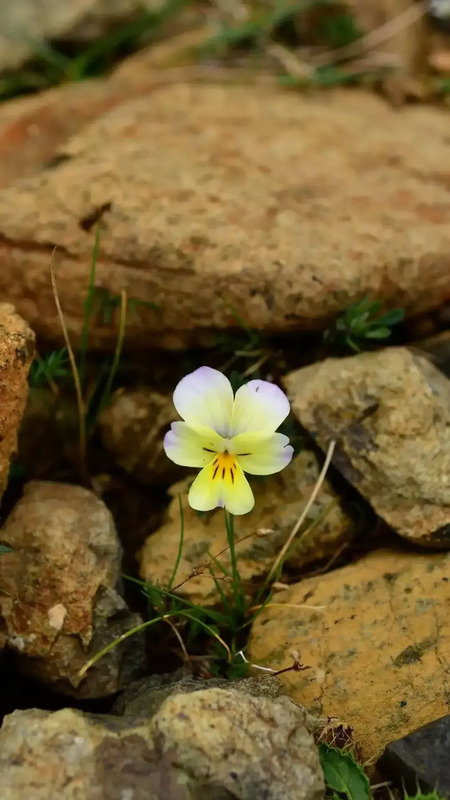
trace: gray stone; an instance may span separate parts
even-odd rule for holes
[[[450,547],[450,381],[427,357],[405,347],[393,347],[340,359],[328,359],[291,373],[284,380],[295,414],[325,451],[332,439],[336,441],[333,463],[350,483],[361,493],[383,519],[402,536],[429,547]]]
[[[381,773],[394,782],[401,790],[404,786],[413,796],[416,792],[419,785],[423,792],[436,792],[442,797],[450,798],[450,715],[447,715],[388,745],[378,764]]]
[[[68,708],[53,713],[37,710],[17,711],[5,718],[0,734],[0,781],[3,800],[125,800],[261,800],[322,800],[324,793],[323,777],[312,733],[312,720],[302,707],[282,694],[276,679],[250,679],[235,683],[185,680],[174,682],[169,678],[151,680],[147,696],[123,716],[92,716]],[[158,696],[156,704],[150,698],[155,687]]]

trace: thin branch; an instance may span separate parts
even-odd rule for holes
[[[315,66],[333,63],[356,56],[365,50],[369,50],[372,46],[377,46],[403,30],[410,25],[418,21],[425,15],[426,11],[424,6],[417,4],[410,6],[404,11],[369,33],[348,45],[324,53],[315,59]]]

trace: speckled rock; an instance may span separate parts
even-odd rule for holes
[[[252,800],[262,797],[272,800],[321,800],[324,794],[323,777],[311,732],[311,720],[302,708],[286,697],[266,690],[264,680],[259,691],[252,680],[248,692],[242,680],[236,688],[228,682],[224,688],[198,688],[189,692],[177,691],[177,684],[156,711],[123,717],[94,717],[68,708],[52,713],[37,710],[17,711],[5,719],[0,735],[0,778],[2,786],[2,800],[14,800],[26,796],[38,800],[117,800],[220,800]]]
[[[315,713],[336,717],[352,726],[366,761],[378,756],[389,742],[405,735],[420,726],[448,713],[448,676],[446,668],[450,658],[450,554],[424,554],[380,550],[356,563],[294,585],[274,599],[287,605],[270,607],[259,615],[253,627],[249,656],[254,663],[279,669],[292,665],[293,653],[300,654],[302,663],[311,668],[301,673],[286,673],[281,678],[290,695]],[[306,605],[323,606],[322,611],[296,607]]]
[[[450,381],[429,359],[405,348],[390,348],[343,359],[330,359],[291,373],[284,380],[295,413],[306,428],[317,437],[318,443],[325,449],[333,438],[337,442],[333,463],[371,504],[379,516],[400,534],[421,544],[432,547],[450,546]]]
[[[141,618],[130,612],[117,590],[120,576],[120,547],[111,515],[100,499],[81,486],[35,481],[26,485],[24,494],[2,526],[1,539],[15,550],[0,558],[0,587],[9,594],[0,593],[0,617],[8,646],[18,653],[18,663],[23,671],[58,691],[81,698],[104,697],[118,691],[127,680],[139,673],[143,663],[143,644],[139,637],[117,647],[100,661],[81,679],[78,673],[90,657],[112,640],[137,624]]]
[[[253,513],[234,518],[235,539],[247,538],[237,545],[240,573],[244,582],[258,581],[267,573],[290,533],[312,492],[320,470],[316,457],[312,452],[302,451],[282,472],[264,479],[250,479],[256,502]],[[143,578],[160,585],[167,585],[172,573],[180,542],[180,520],[179,495],[182,501],[184,524],[184,544],[176,582],[180,582],[195,569],[209,561],[208,553],[216,554],[221,553],[220,560],[226,568],[230,567],[223,513],[219,510],[200,516],[187,503],[188,486],[192,480],[192,475],[184,481],[172,487],[170,491],[173,498],[169,507],[167,522],[155,533],[150,535],[140,553],[140,573]],[[287,563],[292,567],[297,568],[332,555],[351,540],[356,527],[330,483],[326,479],[303,525],[302,532],[323,512],[324,518],[308,533],[298,536]],[[180,592],[194,601],[209,604],[217,602],[217,593],[207,567],[204,575],[191,579],[180,588]],[[226,583],[222,586],[225,592],[229,588]],[[324,513],[331,503],[328,513]]]
[[[52,169],[0,191],[0,293],[11,300],[40,333],[55,340],[62,338],[48,275],[49,258],[57,245],[55,264],[60,296],[70,335],[79,343],[96,218],[102,217],[101,256],[97,265],[97,285],[116,296],[125,288],[129,297],[156,304],[129,315],[126,340],[132,346],[176,348],[214,342],[212,332],[235,325],[234,309],[251,328],[275,331],[324,328],[334,316],[365,294],[374,295],[390,305],[402,305],[408,315],[440,306],[450,293],[450,238],[446,229],[449,177],[441,170],[447,154],[448,117],[444,109],[425,107],[407,108],[399,116],[380,99],[363,93],[337,91],[324,97],[294,95],[265,87],[214,85],[175,85],[153,92],[151,104],[147,97],[132,100],[93,121],[59,151],[60,162]],[[91,332],[92,347],[114,346],[118,327],[95,314]],[[301,162],[301,174],[292,166]]]
[[[26,323],[15,312],[14,308],[7,304],[0,304],[0,499],[3,493],[8,479],[10,460],[17,450],[17,437],[28,394],[28,374],[34,355],[34,335]]]
[[[109,407],[104,411],[99,420],[103,443],[118,465],[143,483],[159,483],[167,485],[178,479],[185,473],[185,469],[179,467],[171,462],[164,453],[163,444],[164,434],[177,415],[171,397],[144,387],[136,390],[120,390],[116,392]]]
[[[35,55],[37,50],[42,47],[46,39],[53,40],[57,39],[90,40],[103,36],[116,25],[125,21],[144,6],[151,10],[157,10],[162,4],[162,0],[63,0],[15,0],[3,4],[0,22],[0,71],[17,68]]]

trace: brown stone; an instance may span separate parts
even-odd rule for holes
[[[390,348],[342,359],[329,359],[294,372],[287,376],[284,382],[291,400],[294,412],[325,451],[331,440],[337,441],[333,463],[370,503],[379,516],[403,536],[430,547],[450,546],[450,381],[428,358],[406,348]]]
[[[0,499],[5,488],[8,479],[10,460],[17,450],[17,437],[28,394],[28,385],[27,378],[34,354],[34,335],[26,323],[15,312],[14,308],[7,304],[0,304]]]
[[[373,760],[388,743],[448,713],[448,675],[446,667],[450,658],[450,555],[397,552],[387,550],[374,552],[363,560],[319,577],[305,580],[273,598],[286,606],[275,605],[264,610],[253,625],[249,656],[254,663],[278,670],[290,666],[299,654],[308,671],[286,673],[280,677],[291,696],[316,713],[337,718],[351,726],[362,748],[364,760]],[[307,604],[317,608],[308,611]]]
[[[99,420],[103,443],[118,465],[143,483],[158,483],[167,485],[181,477],[186,470],[174,464],[167,457],[163,448],[164,433],[169,429],[170,425],[177,416],[171,397],[147,388],[143,387],[135,390],[120,390],[116,392],[109,407],[103,412]]]
[[[51,712],[37,710],[17,711],[5,718],[0,735],[0,776],[3,800],[15,800],[26,797],[35,800],[120,800],[221,800],[225,799],[248,800],[263,797],[267,800],[322,800],[324,793],[323,776],[311,731],[311,720],[304,710],[287,697],[266,689],[266,681],[257,682],[253,679],[219,687],[203,688],[201,683],[186,693],[180,683],[174,685],[158,708],[149,713],[140,708],[138,713],[123,717],[83,715],[79,710],[67,709]]]
[[[59,152],[65,160],[53,169],[0,191],[0,293],[16,302],[19,310],[45,337],[62,340],[49,279],[49,260],[57,245],[56,270],[60,296],[70,334],[79,342],[96,221],[102,215],[101,255],[97,267],[97,286],[116,296],[125,288],[128,297],[155,304],[129,314],[126,337],[130,345],[180,347],[212,341],[211,332],[236,324],[233,309],[253,328],[277,331],[324,328],[334,316],[363,295],[374,295],[389,305],[401,305],[409,316],[441,305],[450,293],[450,255],[446,227],[450,183],[443,167],[447,151],[448,120],[445,110],[428,107],[406,108],[399,116],[378,98],[362,93],[331,92],[327,97],[297,96],[263,87],[181,85],[161,88],[149,98],[131,100],[93,122]],[[91,346],[113,346],[117,337],[117,324],[106,324],[100,312],[92,324]]]
[[[119,690],[127,679],[138,671],[143,662],[142,641],[135,639],[130,647],[118,646],[81,679],[78,673],[91,656],[115,638],[140,622],[138,615],[130,613],[117,588],[120,575],[120,547],[111,515],[100,499],[82,487],[56,483],[33,481],[26,486],[24,495],[12,511],[2,528],[2,540],[14,549],[0,559],[0,587],[9,594],[0,594],[0,614],[8,646],[18,653],[18,661],[22,670],[58,691],[82,698],[107,696]]]
[[[247,538],[236,548],[240,573],[243,581],[250,586],[252,581],[256,584],[269,570],[298,519],[312,492],[320,470],[316,457],[312,452],[303,451],[282,472],[264,479],[250,479],[255,498],[255,508],[251,513],[234,519],[235,539]],[[176,560],[180,542],[180,521],[179,494],[182,502],[184,525],[184,546],[175,584],[179,583],[195,569],[209,561],[208,553],[215,555],[221,553],[219,560],[229,571],[230,566],[223,512],[219,511],[199,516],[187,503],[187,492],[192,476],[169,490],[173,498],[169,507],[167,522],[155,533],[150,535],[140,553],[140,573],[144,579],[163,586],[168,585]],[[350,541],[354,532],[354,523],[343,509],[340,499],[329,482],[325,481],[292,548],[287,562],[290,567],[296,569],[332,555]],[[208,606],[217,602],[217,593],[207,568],[205,574],[190,580],[178,590],[192,601]],[[322,514],[325,515],[309,533],[305,530]],[[229,585],[224,582],[223,589],[228,594]],[[221,574],[216,567],[215,574]]]

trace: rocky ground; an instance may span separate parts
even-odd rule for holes
[[[450,70],[445,3],[335,3],[327,13],[291,11],[277,28],[273,2],[177,4],[90,0],[66,2],[15,0],[0,19],[0,333],[0,672],[2,677],[0,771],[1,800],[292,800],[399,798],[418,788],[450,798],[449,744],[450,662],[450,220],[449,120],[444,83]],[[235,388],[255,376],[282,385],[292,406],[284,428],[296,452],[284,471],[252,481],[256,508],[233,523],[240,583],[230,577],[234,564],[220,510],[198,514],[186,500],[194,472],[167,460],[162,440],[176,413],[171,395],[180,378],[205,363],[226,373]],[[335,21],[339,10],[373,42],[388,25],[384,56],[397,59],[394,71],[380,73],[374,49],[340,39],[333,46],[351,49],[330,63],[331,42],[322,42],[323,19]],[[73,60],[114,36],[122,43],[106,73],[73,81]],[[340,85],[365,57],[366,69],[357,86],[316,89],[324,63]],[[66,61],[64,76],[49,74],[37,58],[36,45],[55,48]],[[219,54],[196,50],[220,30]],[[279,78],[288,78],[296,92],[281,88]],[[274,568],[295,528],[280,569]]]

